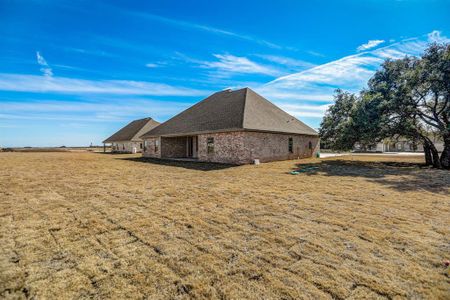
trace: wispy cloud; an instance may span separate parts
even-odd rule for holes
[[[363,56],[358,54],[345,57],[338,60],[315,67],[311,69],[279,78],[268,84],[269,85],[281,85],[286,88],[290,88],[295,87],[300,88],[304,88],[311,84],[332,85],[340,84],[351,85],[356,82],[359,82],[369,77],[373,73],[375,66],[382,62],[381,58],[373,56]]]
[[[263,59],[277,64],[280,65],[291,68],[301,68],[305,69],[317,66],[314,64],[306,61],[282,56],[272,55],[256,55],[259,57]]]
[[[314,106],[316,105],[307,105],[303,104],[303,105],[294,104],[278,103],[279,106],[286,111],[287,111],[292,115],[298,117],[310,117],[319,118],[323,117],[325,111],[329,108],[330,104],[320,105]]]
[[[142,81],[118,80],[88,80],[63,77],[57,77],[16,74],[0,73],[0,90],[9,91],[25,92],[46,93],[84,94],[88,93],[95,94],[137,95],[179,96],[198,96],[208,94],[208,91],[199,90],[157,83]]]
[[[159,116],[169,116],[177,113],[186,108],[190,103],[185,103],[161,101],[148,99],[141,99],[127,98],[126,100],[114,98],[115,99],[108,99],[108,104],[103,101],[80,102],[74,103],[69,101],[47,100],[43,101],[19,102],[4,100],[0,100],[0,111],[5,112],[0,115],[0,119],[5,120],[15,120],[20,119],[26,120],[49,121],[77,121],[98,123],[99,122],[115,122],[128,121],[136,117],[149,116],[156,118]]]
[[[430,42],[449,42],[450,39],[444,36],[442,36],[442,32],[438,30],[434,30],[427,35]]]
[[[53,72],[51,68],[49,66],[47,62],[44,58],[40,53],[39,51],[36,52],[37,62],[41,67],[40,69],[44,76],[49,77],[53,76]]]
[[[164,61],[156,61],[158,62],[147,63],[145,66],[148,68],[155,68],[162,67],[168,65],[168,62]]]
[[[281,74],[280,70],[277,69],[271,66],[260,64],[256,62],[252,61],[246,57],[241,57],[228,54],[214,54],[218,61],[204,62],[201,63],[200,67],[210,69],[215,69],[217,77],[226,77],[230,76],[234,74],[262,74],[272,76],[277,76]]]
[[[320,57],[325,57],[325,55],[321,53],[314,51],[310,50],[305,52],[313,56]]]
[[[369,40],[368,42],[357,47],[357,51],[364,51],[375,47],[385,42],[384,40]]]
[[[450,40],[442,35],[440,31],[434,31],[426,35],[414,38],[406,39],[377,49],[373,49],[344,57],[340,59],[299,72],[280,77],[262,86],[254,88],[263,95],[279,103],[294,105],[306,105],[312,103],[317,103],[322,105],[332,103],[333,99],[334,90],[339,88],[353,92],[357,92],[366,86],[368,80],[387,58],[394,59],[402,58],[406,55],[415,56],[421,55],[430,42],[449,42]],[[286,106],[288,112],[293,114],[300,112],[294,107]],[[323,115],[320,111],[308,113],[311,117],[315,113],[318,118]]]
[[[132,15],[147,19],[178,27],[180,28],[194,30],[207,32],[218,35],[225,36],[247,41],[255,43],[272,48],[277,49],[281,49],[283,48],[290,49],[262,39],[243,34],[236,33],[228,30],[225,30],[210,26],[206,25],[198,24],[193,22],[183,21],[178,19],[174,19],[161,16],[155,14],[136,12],[128,12]]]
[[[98,143],[134,119],[146,117],[152,117],[159,121],[163,121],[185,109],[192,104],[186,102],[162,101],[142,97],[118,96],[99,96],[87,95],[86,99],[81,98],[75,102],[60,100],[37,100],[27,99],[25,103],[22,99],[15,101],[0,98],[0,127],[2,128],[0,136],[0,144],[4,146],[34,146],[87,145],[91,142]],[[64,127],[64,130],[58,130],[57,126]],[[49,131],[55,134],[48,135]],[[41,129],[46,127],[48,131]],[[30,130],[31,126],[35,130]]]
[[[105,51],[99,50],[94,50],[78,48],[70,47],[64,47],[63,49],[67,51],[74,52],[81,54],[97,56],[106,57],[117,57],[119,56]]]

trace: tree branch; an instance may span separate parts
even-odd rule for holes
[[[440,115],[446,110],[448,103],[449,105],[450,99],[450,93],[448,94],[447,95],[447,96],[442,108],[438,111],[438,115]]]
[[[436,128],[440,130],[443,130],[444,128],[438,124],[432,122],[426,119],[427,118],[433,120],[431,121],[435,121],[434,119],[428,116],[423,114],[424,113],[419,112],[419,116],[421,120],[427,124]]]

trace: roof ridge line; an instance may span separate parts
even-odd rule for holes
[[[245,122],[246,108],[248,93],[249,88],[247,87],[245,88],[243,89],[245,89],[244,102],[243,106],[242,119],[241,126],[244,130],[245,128],[244,126]]]

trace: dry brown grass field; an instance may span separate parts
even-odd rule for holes
[[[421,299],[450,299],[450,277],[442,262],[450,257],[450,172],[421,167],[421,158],[405,157],[360,156],[290,161],[235,167],[181,162],[143,161],[135,155],[116,155],[92,153],[0,153],[0,298],[71,299],[87,298],[180,299]],[[306,174],[290,175],[290,171],[305,163],[318,165],[318,169]]]

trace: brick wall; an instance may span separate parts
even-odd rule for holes
[[[244,146],[244,132],[232,132],[228,133],[219,133],[199,135],[198,138],[198,159],[201,161],[214,162],[236,164],[242,164],[246,162],[245,156],[247,155]],[[207,146],[208,138],[214,138],[214,150],[212,153],[208,153],[208,148]]]
[[[252,132],[245,132],[244,146],[247,151],[247,162],[251,163],[254,159],[258,159],[262,162],[312,157],[316,155],[320,148],[319,137],[315,136],[268,133]],[[292,154],[289,150],[289,138],[292,138]]]
[[[320,148],[319,138],[315,136],[280,134],[272,133],[250,132],[241,132],[219,133],[199,135],[199,150],[198,157],[200,161],[217,162],[222,163],[241,164],[252,163],[254,159],[258,159],[262,162],[312,157],[316,155]],[[214,138],[214,152],[209,154],[207,144],[208,138]],[[293,153],[289,152],[289,138],[293,138]],[[309,144],[311,141],[311,150]]]
[[[140,142],[128,142],[124,141],[126,142],[117,142],[113,143],[114,147],[115,148],[111,151],[113,152],[120,153],[132,153],[135,148],[136,152],[137,153],[142,152],[142,149],[140,147]]]
[[[254,159],[258,159],[262,162],[312,157],[315,157],[320,148],[319,138],[315,136],[297,135],[243,131],[237,132],[203,134],[198,136],[198,161],[237,164],[243,164],[252,163]],[[186,157],[186,137],[178,137],[174,138],[155,138],[147,139],[147,148],[143,156],[160,158],[169,157],[175,158]],[[212,152],[208,152],[208,138],[214,138],[214,148]],[[293,140],[292,153],[289,151],[289,137]],[[156,140],[160,140],[158,150],[154,152]],[[311,150],[308,144],[311,142]]]
[[[149,138],[144,141],[146,142],[145,151],[143,152],[143,156],[146,157],[160,158],[161,156],[161,144],[159,136],[158,138]]]
[[[161,140],[161,157],[172,158],[179,158],[186,157],[186,137],[174,137],[168,138],[162,137]]]

